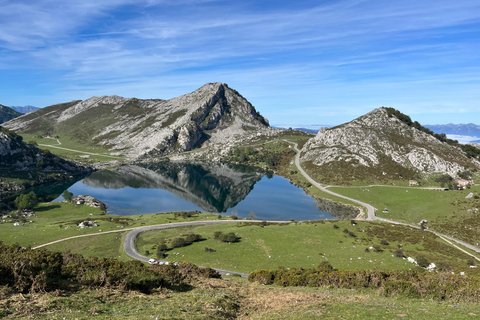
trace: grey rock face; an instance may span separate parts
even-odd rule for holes
[[[115,154],[121,154],[133,159],[163,156],[168,154],[189,151],[197,148],[236,141],[252,133],[273,130],[269,126],[268,121],[259,114],[251,104],[236,91],[221,83],[207,83],[196,91],[170,100],[151,99],[144,100],[114,96],[93,97],[84,101],[73,101],[69,103],[50,106],[8,122],[5,126],[20,133],[27,132],[31,133],[48,130],[56,134],[85,139],[89,143],[93,142],[109,149]]]
[[[378,108],[369,113],[350,122],[333,128],[324,128],[312,139],[305,144],[302,150],[301,160],[310,162],[317,166],[325,165],[335,162],[342,162],[350,166],[374,168],[381,165],[385,166],[386,161],[408,168],[420,173],[430,173],[437,172],[446,173],[454,176],[468,164],[479,165],[475,161],[469,160],[460,149],[441,142],[432,136],[407,125],[395,117],[390,117],[385,108]]]

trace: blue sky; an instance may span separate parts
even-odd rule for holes
[[[207,82],[224,82],[241,93],[274,125],[337,124],[351,120],[381,106],[394,107],[424,124],[480,122],[480,0],[394,1],[359,1],[299,0],[295,1],[147,0],[15,0],[0,0],[0,104],[45,106],[66,101],[113,94],[128,97],[167,99],[193,91]]]

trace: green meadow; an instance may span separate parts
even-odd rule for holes
[[[478,270],[469,268],[468,263],[471,257],[455,249],[433,234],[408,227],[377,222],[358,222],[355,226],[349,221],[322,221],[309,223],[291,223],[284,225],[271,224],[263,227],[259,224],[244,222],[232,225],[193,226],[171,229],[150,231],[139,234],[136,244],[138,252],[145,255],[148,251],[151,257],[155,257],[156,248],[163,240],[168,246],[172,239],[192,233],[200,234],[204,239],[184,247],[169,250],[166,259],[172,261],[185,261],[199,265],[243,272],[249,272],[260,269],[271,269],[299,267],[307,268],[316,266],[325,261],[330,262],[335,268],[347,270],[380,268],[386,270],[396,270],[414,268],[413,264],[395,255],[396,249],[401,248],[405,256],[411,256],[416,259],[420,255],[425,256],[429,262],[444,263],[453,270],[476,274]],[[214,238],[214,231],[234,232],[239,240],[233,243],[224,243]],[[204,247],[212,248],[216,252],[207,252]]]
[[[424,219],[428,220],[427,228],[453,236],[471,243],[480,243],[480,223],[478,216],[480,213],[480,186],[474,186],[470,189],[457,191],[456,190],[442,191],[423,189],[413,187],[409,188],[377,186],[379,187],[331,187],[330,190],[368,203],[372,205],[377,209],[376,215],[380,217],[417,225],[420,221]],[[466,198],[472,192],[472,197]]]
[[[76,205],[64,202],[53,202],[49,203],[41,203],[34,208],[35,216],[28,218],[24,225],[14,226],[15,220],[11,218],[3,219],[6,221],[0,221],[0,228],[1,240],[8,244],[18,243],[22,246],[28,246],[35,247],[53,241],[74,236],[94,234],[109,231],[117,231],[121,232],[126,229],[149,225],[162,224],[174,222],[201,220],[217,220],[219,216],[212,214],[198,213],[189,218],[175,218],[173,213],[166,213],[143,215],[126,216],[106,215],[99,209],[93,208],[83,205]],[[98,225],[97,227],[89,227],[81,229],[77,226],[79,222],[90,220]],[[83,253],[89,255],[88,245]],[[9,214],[15,214],[15,211]]]

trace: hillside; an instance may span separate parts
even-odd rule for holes
[[[412,122],[410,118],[393,109],[381,107],[350,122],[333,128],[323,129],[312,139],[306,143],[301,151],[301,160],[306,169],[321,181],[339,183],[357,179],[364,180],[397,180],[417,178],[423,174],[442,173],[455,177],[459,172],[469,168],[479,168],[480,164],[476,159],[468,158],[464,151],[454,142],[448,140],[442,135],[432,135],[417,122]]]
[[[0,127],[0,201],[4,200],[6,196],[14,194],[30,186],[58,180],[70,179],[72,175],[79,175],[91,171],[91,169],[86,167],[80,166],[72,162],[67,161],[52,154],[47,149],[43,150],[24,142],[21,136],[15,134],[4,128]]]
[[[13,109],[0,104],[0,124],[1,124],[22,115],[22,113],[18,112]]]
[[[110,150],[115,154],[120,154],[132,159],[155,157],[192,150],[197,148],[216,145],[225,149],[246,137],[262,132],[267,133],[274,130],[269,127],[268,121],[259,114],[251,104],[236,91],[221,83],[207,83],[196,91],[170,100],[152,99],[145,100],[115,96],[93,97],[84,101],[76,101],[50,106],[25,115],[5,124],[6,127],[20,134],[42,134],[47,132],[62,137],[68,137],[82,143],[101,146]]]

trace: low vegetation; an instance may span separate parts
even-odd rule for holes
[[[370,270],[377,267],[383,270],[406,270],[415,268],[415,264],[410,262],[405,258],[424,256],[429,262],[442,263],[453,271],[474,275],[480,274],[477,268],[470,268],[468,262],[471,257],[446,243],[435,235],[408,227],[374,222],[358,221],[354,225],[347,221],[318,221],[314,222],[276,224],[267,222],[241,222],[237,224],[201,226],[193,226],[152,231],[141,233],[136,240],[137,251],[143,254],[149,252],[152,258],[160,243],[168,243],[174,239],[193,233],[199,234],[202,238],[201,242],[169,250],[166,260],[175,261],[187,261],[195,264],[241,272],[249,272],[258,269],[294,268],[300,266],[304,268],[314,267],[327,260],[336,268],[344,270]],[[220,241],[221,235],[233,234],[237,240],[232,243]]]
[[[274,284],[281,286],[324,287],[354,289],[374,288],[383,296],[401,296],[432,299],[438,301],[445,300],[455,302],[465,302],[476,303],[480,302],[480,277],[474,276],[453,275],[449,273],[429,273],[419,269],[402,271],[362,270],[349,271],[335,270],[328,262],[322,264],[318,267],[305,269],[299,268],[273,270],[260,270],[250,273],[249,280],[267,285]]]

